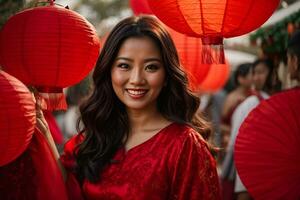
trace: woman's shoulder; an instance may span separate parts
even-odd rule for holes
[[[252,109],[252,108],[257,106],[259,104],[260,100],[256,95],[252,95],[248,97],[237,107],[236,111],[241,110],[240,112],[245,112],[245,110],[248,111],[246,110]]]
[[[191,159],[195,159],[195,160],[199,159],[203,161],[207,159],[211,161],[213,165],[215,163],[214,159],[209,149],[208,143],[203,138],[200,133],[197,132],[192,126],[185,124],[179,124],[177,123],[173,125],[173,127],[176,131],[173,132],[173,140],[169,139],[170,154],[169,165],[171,169],[183,158],[192,156]]]
[[[76,164],[74,155],[74,151],[78,145],[82,142],[84,138],[83,134],[77,134],[71,138],[65,143],[63,152],[60,157],[60,160],[63,166],[68,170],[74,170]]]
[[[74,149],[83,141],[84,137],[84,135],[79,133],[80,134],[77,134],[72,137],[65,143],[64,148],[64,152],[66,153],[73,152]]]
[[[182,149],[182,147],[188,143],[190,145],[203,146],[207,146],[207,143],[203,138],[200,133],[197,132],[191,125],[182,123],[177,123],[175,122],[172,126],[170,131],[168,135],[173,138],[169,140],[175,148],[176,146],[180,149]]]

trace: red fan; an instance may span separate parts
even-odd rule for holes
[[[300,89],[299,87],[275,95],[263,102],[248,115],[241,127],[238,134],[235,146],[235,161],[237,169],[242,181],[245,185],[251,195],[256,199],[300,199],[300,101]]]

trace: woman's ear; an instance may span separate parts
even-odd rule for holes
[[[300,60],[298,56],[294,55],[294,57],[295,61],[294,59],[295,65],[295,71],[296,71],[300,72]]]
[[[292,55],[292,57],[294,64],[297,70],[299,68],[300,62],[299,64],[299,59],[297,55]]]
[[[290,54],[288,56],[288,67],[290,68],[290,72],[294,72],[297,71],[298,67],[299,69],[298,65],[300,64],[299,61],[298,57],[296,55]]]
[[[288,70],[290,74],[290,78],[293,79],[298,79],[299,81],[300,77],[300,60],[298,56],[293,54],[294,55],[289,54],[288,57]]]
[[[292,61],[292,64],[293,72],[297,74],[298,73],[300,72],[300,60],[298,56],[296,55],[292,55],[292,59],[291,57]]]

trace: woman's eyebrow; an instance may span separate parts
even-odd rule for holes
[[[117,57],[116,60],[126,60],[132,62],[133,62],[133,59],[132,59],[125,57]]]
[[[144,60],[147,62],[153,61],[162,62],[161,59],[157,58],[148,58]]]
[[[162,60],[158,58],[147,58],[143,61],[148,62],[153,61],[162,62]],[[117,57],[116,60],[124,60],[128,61],[133,62],[133,59],[125,57]]]

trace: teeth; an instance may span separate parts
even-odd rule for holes
[[[138,90],[128,90],[129,93],[135,95],[140,95],[146,93],[146,91]]]

